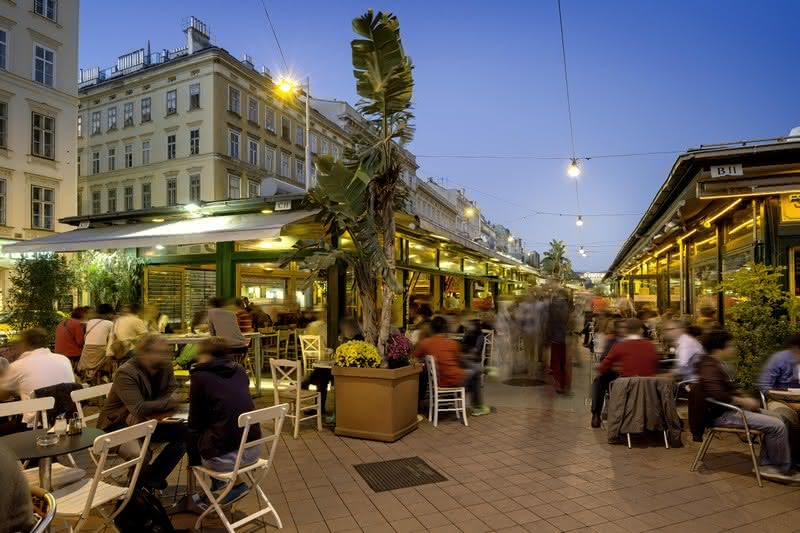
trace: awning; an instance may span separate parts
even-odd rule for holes
[[[118,224],[96,228],[78,229],[45,237],[1,246],[4,253],[52,252],[72,252],[76,251],[152,247],[159,245],[185,245],[212,242],[224,242],[255,239],[275,238],[281,235],[281,230],[284,226],[314,215],[314,211],[303,210],[268,214],[252,213],[232,215],[214,216],[157,223],[153,222],[129,224]]]

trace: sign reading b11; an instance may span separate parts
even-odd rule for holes
[[[711,166],[710,174],[712,178],[715,178],[731,176],[744,176],[742,164],[730,164],[728,165]]]

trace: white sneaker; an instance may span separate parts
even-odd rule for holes
[[[794,473],[788,473],[784,472],[772,465],[759,466],[759,472],[762,477],[772,480],[777,480],[785,482],[800,482],[800,474]]]

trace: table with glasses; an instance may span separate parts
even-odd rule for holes
[[[49,431],[44,429],[20,432],[0,437],[0,442],[11,450],[20,461],[27,460],[38,460],[40,486],[47,492],[52,492],[52,461],[54,457],[65,455],[90,448],[97,437],[103,435],[105,431],[95,428],[85,427],[79,435],[62,435],[55,445],[44,447],[37,445],[36,439]]]

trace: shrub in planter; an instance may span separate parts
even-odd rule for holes
[[[409,365],[409,358],[413,347],[411,341],[401,333],[397,332],[389,336],[386,353],[385,357],[389,368],[399,368]]]
[[[363,341],[353,340],[342,344],[337,349],[334,356],[334,362],[337,366],[344,367],[369,368],[375,368],[380,367],[382,360],[375,346],[367,342]]]

